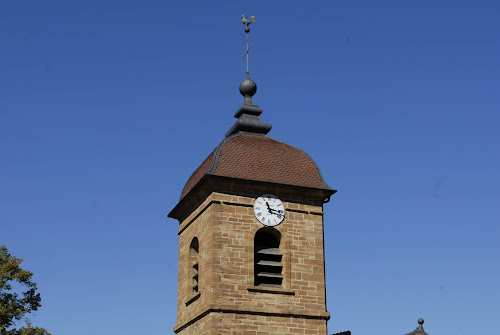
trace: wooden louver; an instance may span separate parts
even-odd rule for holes
[[[199,290],[199,243],[197,238],[195,237],[192,241],[190,247],[189,255],[192,266],[191,270],[192,276],[192,289],[194,292],[198,292]]]
[[[279,244],[274,246],[270,246],[256,245],[254,257],[255,265],[254,269],[255,273],[255,286],[267,286],[272,287],[281,286],[283,281],[282,268],[282,254],[279,248]]]
[[[193,290],[194,292],[198,292],[198,281],[199,277],[198,266],[198,262],[196,262],[193,266],[195,272],[193,276],[193,283],[194,281]]]

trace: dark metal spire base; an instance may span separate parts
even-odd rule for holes
[[[255,82],[251,79],[247,73],[246,79],[242,81],[239,87],[239,91],[244,97],[244,103],[233,116],[238,119],[226,134],[226,138],[239,132],[245,132],[261,134],[267,134],[273,126],[260,120],[259,115],[264,111],[253,103],[252,97],[256,93],[257,89]]]
[[[251,104],[244,103],[237,111],[234,116],[239,119],[235,123],[225,135],[226,138],[232,135],[242,131],[246,132],[262,134],[266,134],[272,129],[272,125],[264,122],[260,120],[259,116],[263,111],[263,110],[251,102],[251,98],[249,96]]]

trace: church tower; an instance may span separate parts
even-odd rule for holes
[[[247,66],[247,77],[238,87],[245,100],[234,115],[237,119],[222,141],[193,173],[184,186],[179,202],[168,215],[179,221],[179,251],[177,321],[174,332],[181,335],[200,334],[240,334],[244,335],[285,334],[327,334],[327,321],[330,316],[326,309],[323,218],[323,206],[335,192],[324,181],[317,165],[304,151],[267,136],[272,126],[259,118],[263,110],[252,102],[258,87],[249,76]],[[253,17],[245,22],[247,36]],[[247,55],[249,50],[247,37]]]

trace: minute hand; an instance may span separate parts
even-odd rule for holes
[[[271,215],[273,211],[275,213],[277,214],[280,214],[281,216],[281,211],[279,210],[274,209],[270,208],[268,209],[271,211]]]

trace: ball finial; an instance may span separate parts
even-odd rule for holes
[[[424,319],[420,318],[419,317],[418,322],[421,326],[424,322]]]
[[[252,97],[256,93],[257,89],[257,85],[256,84],[251,78],[247,76],[246,79],[245,79],[240,83],[239,88],[240,93],[244,96],[248,96]]]

